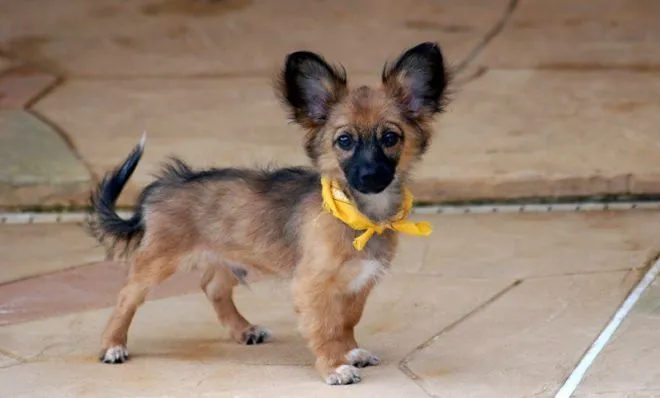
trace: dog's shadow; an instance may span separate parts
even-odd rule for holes
[[[202,338],[174,338],[152,339],[134,344],[135,349],[131,353],[131,360],[139,360],[149,358],[155,358],[179,361],[189,361],[212,362],[222,361],[237,362],[247,365],[303,366],[310,366],[314,364],[314,358],[302,337],[294,333],[279,332],[270,341],[257,345],[242,345],[235,342],[226,336],[220,336],[216,339]]]

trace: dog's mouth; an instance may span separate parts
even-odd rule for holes
[[[362,194],[378,194],[384,191],[389,185],[389,183],[383,183],[377,182],[379,183],[369,183],[361,184],[357,185],[351,184],[352,188],[354,189]]]

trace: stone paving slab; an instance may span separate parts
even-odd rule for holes
[[[60,260],[47,263],[54,266],[63,265],[58,272],[52,272],[48,269],[39,269],[26,264],[26,268],[34,274],[29,278],[0,286],[0,325],[25,322],[87,310],[109,307],[115,304],[118,292],[122,287],[128,272],[127,264],[118,262],[101,262],[70,268],[71,263]],[[199,275],[181,273],[160,285],[149,295],[149,299],[157,299],[199,292]]]
[[[287,52],[304,48],[322,52],[331,60],[346,64],[350,76],[375,80],[383,62],[395,56],[403,48],[423,40],[439,40],[450,63],[456,65],[479,44],[503,16],[510,2],[502,0],[380,2],[370,1],[310,2],[291,0],[281,2],[158,0],[143,0],[122,4],[106,0],[91,2],[77,0],[64,7],[44,0],[0,5],[0,22],[11,28],[0,31],[0,51],[73,79],[37,104],[36,109],[69,134],[75,147],[97,177],[118,163],[146,129],[150,134],[147,156],[135,180],[121,200],[122,205],[129,204],[165,155],[175,153],[203,167],[270,163],[297,164],[305,161],[300,149],[301,131],[286,124],[285,114],[274,99],[270,78]],[[439,133],[418,173],[414,189],[420,202],[641,194],[660,195],[659,136],[659,115],[656,38],[660,33],[655,17],[659,6],[652,0],[586,2],[562,1],[520,1],[504,29],[484,49],[458,80],[463,82],[474,69],[484,65],[490,70],[455,89],[453,104],[436,125]],[[66,203],[83,204],[78,186],[41,186],[30,191],[16,190],[0,194],[0,205],[49,205]],[[61,26],[75,26],[75,36],[62,31]],[[21,95],[13,95],[12,104],[26,103]],[[23,148],[14,143],[12,151],[23,154]],[[23,82],[20,93],[28,92]]]
[[[125,193],[120,200],[120,204],[132,204],[138,189],[153,180],[152,176],[169,155],[175,155],[189,161],[197,167],[266,165],[272,162],[284,164],[307,164],[302,147],[303,132],[287,124],[285,112],[274,96],[270,78],[245,78],[228,80],[205,79],[185,80],[160,79],[131,81],[69,81],[36,105],[36,109],[69,133],[74,144],[96,175],[100,176],[120,163],[138,141],[144,130],[148,135],[145,154]]]
[[[660,395],[660,372],[657,366],[660,350],[657,343],[657,332],[660,327],[660,281],[656,280],[643,295],[607,345],[594,362],[576,392],[575,397],[656,397]]]
[[[13,357],[0,353],[0,369],[12,366],[17,364],[21,362],[20,361]]]
[[[329,2],[311,2],[303,0],[289,0],[273,2],[238,0],[217,1],[165,0],[143,0],[120,3],[109,0],[91,2],[83,0],[69,1],[66,7],[48,0],[0,4],[0,25],[10,27],[0,31],[0,48],[21,59],[42,65],[52,71],[75,76],[136,76],[244,74],[264,73],[270,75],[273,68],[278,68],[286,53],[304,48],[319,51],[355,70],[379,71],[384,61],[395,56],[407,46],[431,39],[441,41],[451,59],[457,62],[475,46],[504,13],[508,0],[453,0],[447,1],[417,0],[405,1],[345,0]],[[61,30],[65,25],[71,30]]]
[[[367,369],[364,373],[372,383],[338,387],[328,386],[321,382],[312,369],[289,366],[249,366],[232,363],[182,362],[164,362],[160,360],[127,363],[117,367],[110,367],[84,360],[71,362],[59,367],[54,363],[33,363],[0,370],[1,392],[17,398],[61,398],[78,397],[111,398],[118,397],[216,398],[311,397],[326,398],[339,396],[354,397],[374,396],[390,398],[410,397],[415,398],[429,397],[415,383],[392,366],[382,366],[378,369]],[[8,383],[18,379],[20,383]]]
[[[553,0],[549,1],[520,1],[507,26],[490,44],[476,61],[491,68],[535,68],[555,70],[579,70],[586,71],[614,69],[624,69],[653,72],[660,72],[660,50],[657,45],[660,35],[660,27],[657,22],[660,11],[660,3],[653,0],[634,0],[630,1],[608,0],[591,1],[587,0]]]
[[[34,224],[30,225],[0,225],[0,284],[94,262],[104,259],[103,250],[90,238],[86,235],[80,226],[72,224]]]
[[[83,164],[70,150],[62,138],[48,125],[24,110],[0,110],[0,207],[66,205],[77,203],[84,203],[89,195],[91,176]]]
[[[434,234],[428,238],[402,236],[402,243],[391,270],[391,276],[415,274],[474,279],[514,280],[539,277],[640,269],[660,250],[655,238],[660,212],[649,210],[638,210],[626,212],[598,212],[535,214],[416,215],[413,219],[430,221],[434,227]],[[3,286],[0,292],[0,324],[23,322],[46,316],[54,316],[86,309],[102,308],[113,304],[127,271],[125,263],[103,262],[82,266],[103,259],[103,250],[76,225],[62,224],[58,225],[0,225],[0,239],[9,243],[0,248],[2,268],[0,281],[9,281],[27,277],[32,278]],[[181,274],[156,289],[151,298],[160,298],[198,291],[199,276],[195,274]]]
[[[0,104],[0,108],[21,109],[27,107],[41,95],[56,85],[57,79],[55,76],[45,73],[35,68],[27,66],[21,66],[10,69],[3,73],[0,66]]]
[[[450,200],[496,198],[589,196],[607,194],[660,193],[660,163],[656,161],[660,155],[660,102],[657,94],[660,90],[660,80],[654,75],[620,71],[588,73],[522,70],[492,70],[454,94],[455,99],[448,111],[436,124],[437,135],[423,164],[418,171],[418,198],[426,200]]]
[[[423,396],[418,384],[431,395],[470,397],[531,395],[551,396],[640,276],[640,269],[657,243],[653,240],[659,212],[638,210],[626,212],[414,216],[432,221],[436,231],[429,239],[406,237],[392,273],[375,289],[358,329],[358,338],[364,347],[380,354],[384,367],[366,370],[358,392],[391,396]],[[103,367],[95,362],[98,339],[110,309],[96,309],[112,305],[125,274],[125,264],[99,263],[3,285],[0,293],[0,353],[16,359],[0,371],[0,396],[81,396],[154,394],[187,397],[192,387],[196,394],[262,396],[270,391],[293,396],[309,396],[310,391],[327,394],[311,367],[313,360],[297,332],[286,281],[259,282],[237,291],[237,305],[249,320],[273,329],[277,340],[260,348],[234,345],[216,321],[212,309],[198,289],[195,275],[183,275],[166,283],[138,313],[128,342],[134,359],[125,366]],[[93,242],[60,232],[64,225],[5,226],[0,229],[52,227],[47,235],[60,236],[60,246],[69,247],[72,241]],[[413,381],[395,368],[405,357]],[[29,390],[36,376],[43,387],[35,393]],[[76,258],[59,250],[53,256]],[[186,382],[169,383],[172,376]]]
[[[406,269],[419,273],[468,278],[506,278],[521,279],[547,276],[612,271],[646,267],[660,249],[660,243],[657,238],[657,229],[660,222],[660,211],[641,211],[625,212],[543,213],[511,214],[480,214],[439,217],[433,219],[434,231],[432,239],[410,242],[418,246],[425,244],[423,266],[413,259]]]
[[[601,274],[583,275],[526,280],[496,301],[450,330],[444,332],[429,346],[414,355],[408,366],[421,380],[422,385],[432,396],[471,398],[476,397],[517,397],[528,396],[551,397],[556,391],[639,277],[628,271]]]
[[[0,73],[2,73],[14,66],[14,61],[8,58],[1,56],[0,57]]]
[[[59,397],[74,393],[78,396],[105,396],[109,385],[115,394],[132,396],[143,393],[188,397],[192,387],[194,396],[211,396],[215,393],[229,393],[256,396],[270,390],[298,396],[336,394],[338,390],[327,390],[312,369],[313,358],[296,331],[295,318],[288,296],[289,289],[278,283],[253,284],[252,293],[242,288],[237,295],[237,305],[247,317],[272,329],[275,335],[274,342],[262,346],[246,347],[231,342],[216,320],[212,308],[202,293],[148,302],[140,310],[132,327],[129,345],[134,358],[124,366],[103,366],[95,361],[99,334],[109,314],[109,309],[69,315],[31,322],[0,327],[0,348],[20,357],[26,363],[0,370],[0,380],[12,380],[12,383],[0,383],[0,391],[15,397],[26,396],[34,387],[34,376],[39,380],[38,394]],[[390,396],[424,396],[419,387],[396,368],[398,361],[417,345],[486,301],[507,286],[504,281],[466,281],[411,275],[388,279],[371,298],[357,333],[364,347],[379,353],[384,363],[381,368],[365,369],[363,383],[354,393],[347,389],[346,394],[385,393]],[[184,383],[170,384],[173,375]],[[409,327],[414,319],[415,327]]]
[[[660,115],[657,94],[660,90],[660,81],[651,75],[625,72],[602,72],[587,74],[572,72],[492,71],[457,92],[452,106],[436,123],[437,134],[429,152],[417,171],[414,191],[420,201],[432,201],[581,196],[637,193],[660,193],[659,133]],[[131,204],[138,187],[147,184],[165,157],[174,154],[190,160],[198,167],[267,164],[307,164],[301,148],[302,131],[286,123],[286,114],[273,96],[270,79],[245,78],[241,79],[102,81],[71,81],[37,104],[37,110],[69,132],[75,145],[96,174],[102,174],[120,162],[146,129],[149,136],[145,158],[121,204]],[[376,78],[360,76],[361,80],[372,81]]]

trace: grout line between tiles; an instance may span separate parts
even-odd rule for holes
[[[18,362],[25,362],[25,359],[6,350],[2,348],[0,348],[0,354],[1,354],[14,360]]]
[[[567,398],[571,397],[594,362],[597,357],[607,344],[623,321],[645,291],[660,273],[660,259],[658,259],[646,273],[620,306],[610,321],[592,344],[557,392],[554,398]]]
[[[515,279],[524,280],[532,280],[545,279],[560,278],[576,276],[595,275],[624,272],[628,273],[633,272],[644,273],[646,267],[635,268],[631,267],[617,268],[599,270],[587,270],[583,271],[549,274],[536,275],[532,274],[529,275],[507,276],[494,277],[490,275],[483,276],[479,276],[426,272],[414,270],[408,271],[405,270],[397,272],[398,275],[415,276],[431,278],[443,278],[449,280],[480,281],[507,280]]]
[[[489,31],[484,36],[480,42],[475,46],[471,50],[460,62],[456,67],[456,71],[460,72],[466,68],[490,43],[493,40],[503,31],[518,6],[519,0],[510,0],[503,15]]]
[[[98,179],[90,163],[86,161],[79,149],[75,144],[70,134],[54,122],[39,111],[38,111],[33,107],[31,107],[24,110],[42,123],[46,125],[56,134],[62,139],[69,150],[85,169],[89,175],[90,183]],[[58,88],[64,82],[62,80],[50,90],[37,100],[40,100],[54,90]],[[36,104],[36,101],[32,103]]]
[[[444,205],[418,206],[414,207],[412,213],[419,215],[449,215],[511,213],[538,213],[616,211],[647,210],[660,210],[660,201],[632,201],[612,203],[605,202],[573,203],[523,204],[459,205]],[[49,212],[0,212],[0,224],[61,223],[76,223],[83,222],[88,213],[81,211],[61,212],[51,211]],[[118,211],[120,217],[129,217],[133,213],[126,211]]]
[[[53,83],[50,84],[43,88],[35,95],[26,102],[23,109],[30,110],[34,107],[33,106],[44,98],[48,96],[54,91],[61,85],[63,84],[64,80],[61,76],[51,75],[54,79]]]
[[[517,279],[509,285],[469,312],[441,330],[423,343],[415,347],[412,351],[405,355],[403,359],[399,363],[398,369],[408,377],[419,385],[418,381],[422,379],[408,367],[408,364],[415,354],[429,346],[439,339],[441,335],[451,330],[463,322],[486,308],[516,287],[523,283],[523,280]]]

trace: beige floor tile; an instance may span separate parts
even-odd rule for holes
[[[0,56],[0,73],[2,73],[14,66],[14,61],[2,56]]]
[[[87,199],[90,186],[91,175],[62,137],[50,126],[26,111],[17,109],[0,109],[0,208],[13,208],[21,205],[30,207],[79,204]],[[12,92],[7,92],[7,100],[11,102]],[[0,92],[3,87],[0,81]]]
[[[1,353],[0,354],[0,371],[2,370],[1,369],[10,367],[19,364],[19,360],[17,358]]]
[[[4,283],[85,264],[101,260],[105,257],[102,250],[93,239],[86,235],[81,226],[73,224],[27,224],[25,225],[0,225],[0,279],[0,283]]]
[[[435,230],[429,238],[414,237],[416,245],[427,244],[423,267],[416,270],[421,273],[458,277],[481,278],[507,278],[511,279],[638,268],[645,266],[660,248],[657,236],[657,226],[660,221],[660,211],[637,210],[626,212],[543,213],[453,215],[430,217],[415,216],[416,218],[431,220]],[[403,257],[398,263],[403,267],[408,266]],[[406,245],[412,245],[406,241],[402,252],[406,252]],[[415,259],[410,254],[405,257]]]
[[[419,272],[423,269],[428,251],[430,246],[433,245],[440,239],[436,231],[431,237],[424,237],[404,235],[400,236],[399,246],[391,267],[392,274],[405,273],[410,273]],[[446,222],[446,217],[434,216],[428,216],[422,217],[414,216],[410,219],[429,221],[437,229],[439,223]]]
[[[613,392],[608,392],[598,393],[590,395],[576,394],[575,397],[604,398],[655,398],[660,396],[660,390],[646,390],[644,391],[626,391],[623,395],[621,391]]]
[[[655,43],[660,39],[660,27],[657,23],[657,16],[660,11],[660,4],[653,0],[634,0],[630,1],[602,0],[595,2],[587,0],[554,0],[550,1],[520,1],[516,10],[503,32],[485,50],[482,56],[477,61],[494,68],[505,67],[523,68],[527,67],[553,69],[593,70],[623,67],[640,70],[657,71],[660,63],[660,51]]]
[[[288,296],[288,286],[274,282],[254,284],[252,293],[244,289],[237,295],[237,305],[248,319],[272,329],[275,335],[274,342],[262,346],[244,347],[231,342],[215,319],[212,309],[201,294],[196,294],[149,302],[138,312],[129,337],[129,349],[133,357],[126,367],[97,365],[95,360],[99,336],[110,310],[101,310],[0,327],[0,348],[28,360],[33,370],[24,377],[39,377],[44,391],[61,394],[70,393],[84,380],[89,391],[103,390],[107,385],[135,395],[143,390],[132,380],[136,378],[150,384],[166,386],[170,379],[189,380],[194,385],[199,382],[200,391],[217,392],[220,388],[217,383],[225,383],[225,390],[236,388],[256,389],[254,394],[265,394],[268,384],[258,384],[264,374],[273,376],[275,385],[293,393],[295,383],[302,383],[308,393],[322,387],[312,369],[313,359],[296,330],[295,319]],[[421,343],[488,300],[507,286],[508,282],[473,281],[409,275],[389,276],[370,299],[357,332],[361,345],[379,355],[383,361],[383,374],[379,374],[379,368],[365,370],[363,384],[374,386],[366,392],[384,392],[386,386],[394,386],[389,396],[404,393],[421,395],[419,388],[407,380],[396,368],[399,360]],[[13,386],[12,396],[24,396],[30,387],[29,379]],[[244,380],[230,372],[234,369],[253,369]],[[60,372],[64,364],[72,364],[82,372]],[[109,372],[107,378],[88,377],[84,374],[97,374],[101,370]],[[0,372],[0,378],[12,378],[15,370]],[[216,374],[210,382],[203,381],[210,372]],[[146,377],[135,369],[150,369]],[[159,373],[153,369],[168,368]],[[233,376],[227,378],[224,369]]]
[[[0,370],[0,394],[14,398],[59,398],[80,397],[109,398],[122,397],[179,398],[280,397],[356,397],[373,396],[393,398],[407,397],[416,398],[429,396],[394,366],[370,368],[363,371],[364,378],[361,384],[338,387],[325,385],[311,369],[288,366],[252,366],[237,364],[201,362],[165,362],[158,360],[146,360],[141,362],[131,362],[118,366],[106,366],[97,363],[77,362],[69,363],[65,366],[56,362],[37,362]]]
[[[523,70],[492,70],[455,93],[447,112],[436,123],[436,137],[416,175],[420,183],[416,192],[419,199],[516,198],[534,196],[587,196],[608,193],[625,193],[631,190],[634,181],[660,180],[653,176],[660,174],[660,164],[656,160],[660,154],[660,134],[656,126],[660,125],[659,99],[660,81],[655,75],[622,71],[566,72]],[[647,183],[647,190],[660,188]]]
[[[38,99],[38,97],[54,87],[57,82],[57,77],[47,74],[33,67],[27,66],[13,68],[3,73],[2,70],[2,62],[0,59],[0,109],[6,108],[13,109],[22,109],[30,106],[32,102]]]
[[[415,195],[421,201],[549,196],[582,196],[636,192],[660,192],[660,168],[654,166],[660,151],[656,144],[659,138],[655,125],[660,125],[657,95],[660,85],[653,75],[622,72],[600,72],[588,74],[573,72],[492,71],[456,93],[449,111],[438,119],[435,140],[416,173]],[[36,109],[68,132],[82,156],[98,175],[118,165],[137,142],[142,131],[147,131],[149,136],[145,157],[133,180],[132,191],[122,198],[123,203],[131,202],[137,187],[147,183],[165,157],[173,154],[192,161],[197,167],[279,164],[308,164],[301,147],[302,131],[286,122],[286,114],[273,95],[270,78],[244,78],[227,80],[192,80],[70,81],[36,105]]]
[[[521,397],[526,396],[551,397],[616,309],[636,280],[625,271],[603,274],[548,278],[525,281],[479,312],[441,335],[428,347],[415,354],[409,364],[410,369],[421,378],[421,385],[433,396],[469,398],[476,397]]]
[[[660,360],[660,350],[657,343],[657,332],[660,327],[660,281],[656,280],[640,299],[608,344],[594,362],[576,392],[576,397],[643,397],[660,396],[660,372],[657,365]]]
[[[482,0],[454,1],[442,5],[430,0],[393,1],[376,1],[370,0],[327,2],[310,2],[299,0],[271,2],[234,1],[224,2],[192,2],[185,0],[143,0],[119,4],[112,1],[89,2],[77,0],[62,8],[47,0],[28,3],[5,4],[0,9],[0,24],[11,27],[0,32],[0,41],[9,53],[66,74],[85,75],[180,75],[270,72],[279,65],[286,53],[300,49],[308,49],[321,52],[350,68],[378,73],[384,62],[408,46],[426,40],[439,40],[445,47],[450,58],[456,62],[470,51],[503,14],[507,0],[487,1]],[[76,35],[63,32],[61,26],[69,26],[76,30]],[[49,14],[45,21],[41,13]]]
[[[118,165],[137,143],[144,130],[148,136],[144,157],[132,180],[135,185],[143,186],[149,182],[167,156],[176,155],[198,167],[264,165],[276,161],[283,164],[307,164],[302,145],[303,132],[287,124],[285,112],[274,96],[269,79],[252,79],[224,80],[152,80],[130,81],[73,81],[66,84],[37,105],[37,109],[68,132],[83,157],[97,174],[102,174]],[[125,202],[132,202],[133,193],[128,192]]]
[[[128,263],[103,261],[95,263],[45,274],[36,275],[30,278],[5,284],[0,287],[0,325],[20,323],[57,316],[113,306],[116,302],[119,292],[125,281],[128,270]],[[148,295],[147,300],[184,295],[201,291],[199,285],[201,277],[200,273],[179,273],[158,286]]]

